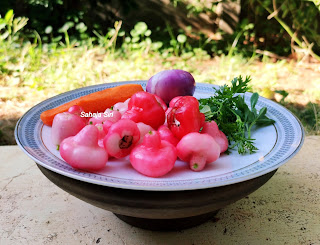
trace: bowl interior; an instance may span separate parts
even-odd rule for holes
[[[24,152],[40,165],[45,168],[61,175],[81,181],[104,186],[133,190],[156,191],[181,191],[205,189],[230,185],[246,181],[262,176],[275,170],[295,155],[301,147],[304,139],[304,133],[301,125],[295,116],[283,107],[274,102],[261,97],[256,106],[258,110],[263,107],[267,107],[267,116],[275,120],[275,124],[264,128],[258,128],[253,131],[252,137],[256,139],[254,144],[260,149],[257,153],[249,155],[239,155],[235,150],[232,154],[221,156],[218,161],[208,164],[205,170],[197,173],[190,170],[185,162],[177,161],[174,170],[162,178],[150,178],[137,173],[131,166],[128,158],[117,160],[110,160],[103,170],[96,172],[86,172],[75,170],[62,159],[50,140],[50,127],[44,126],[40,119],[40,113],[86,94],[129,82],[96,85],[68,92],[49,99],[37,105],[31,109],[18,121],[15,132],[17,142]],[[208,84],[197,84],[194,96],[198,98],[206,98],[214,95],[215,86]],[[245,93],[245,100],[249,104],[251,93]],[[139,83],[145,88],[146,81],[135,81],[131,83]]]

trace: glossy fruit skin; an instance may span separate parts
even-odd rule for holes
[[[84,111],[82,107],[78,105],[73,105],[75,106],[71,106],[68,110],[69,113],[80,116],[84,122],[86,125],[88,120],[86,117],[81,117],[81,115]]]
[[[228,148],[228,140],[225,134],[220,130],[219,129],[217,123],[214,121],[210,121],[212,122],[205,122],[202,129],[201,133],[204,134],[208,134],[213,137],[220,147],[220,153],[221,153],[225,152]]]
[[[122,116],[125,112],[126,112],[128,108],[128,104],[130,100],[130,98],[128,99],[127,100],[123,102],[119,102],[114,105],[113,108],[114,111],[119,111]]]
[[[193,96],[195,89],[195,81],[193,77],[189,72],[182,70],[176,69],[171,70],[165,70],[158,73],[151,77],[147,82],[146,91],[150,93],[158,95],[167,105],[174,97],[181,96]]]
[[[204,125],[206,121],[205,120],[205,115],[204,114],[200,112],[200,127],[202,128]]]
[[[73,114],[69,112],[64,112],[56,115],[53,120],[51,133],[51,137],[52,143],[56,146],[58,146],[64,139],[77,134],[80,130],[86,126],[85,122],[80,116]]]
[[[167,119],[168,119],[168,115],[172,109],[173,108],[169,107],[168,108],[165,112],[165,121],[163,125],[168,126]]]
[[[140,138],[137,144],[141,144],[143,141],[145,135],[149,132],[155,130],[152,127],[144,123],[140,122],[138,122],[137,125],[138,129],[139,127],[140,134]]]
[[[95,125],[98,124],[104,123],[105,121],[109,121],[113,123],[114,123],[120,120],[121,118],[121,114],[119,111],[108,109],[107,109],[103,112],[105,113],[100,113],[89,119],[89,124]]]
[[[203,119],[204,119],[199,110],[199,104],[197,99],[191,96],[184,96],[177,100],[170,111],[167,116],[167,123],[168,127],[172,132],[176,138],[180,139],[187,134],[193,132],[199,132],[200,129],[203,123]]]
[[[168,114],[169,114],[172,109],[172,108],[177,100],[181,98],[183,96],[179,96],[175,97],[170,101],[169,106],[166,110],[165,113],[165,121],[164,125],[167,126],[168,126],[167,121]]]
[[[105,135],[106,137],[106,132],[104,131],[103,124],[96,124],[93,126],[97,127],[98,131],[99,131],[98,136],[98,145],[103,148],[104,148],[103,142]]]
[[[146,124],[151,126],[152,128],[156,129],[160,126],[165,122],[165,112],[162,107],[156,99],[154,95],[146,92],[136,92],[131,98],[128,105],[128,110],[123,114],[122,119],[129,119],[135,122],[142,122]]]
[[[81,106],[75,105],[73,106],[72,106],[68,109],[68,113],[69,112],[76,115],[80,116],[82,112],[84,112],[83,108]]]
[[[179,140],[176,138],[168,127],[164,125],[163,125],[159,127],[158,130],[161,140],[164,140],[170,143],[174,146],[176,147],[177,143],[178,145]]]
[[[153,94],[158,102],[160,104],[164,111],[166,111],[168,107],[167,106],[165,102],[158,96],[154,94]]]
[[[169,143],[160,139],[160,134],[156,131],[152,131],[145,136],[143,142],[139,145],[135,147],[132,151],[130,155],[130,160],[131,164],[135,170],[144,175],[151,177],[160,177],[165,175],[173,169],[175,162],[177,158],[176,151],[172,144]]]
[[[106,134],[107,134],[110,128],[114,123],[110,121],[104,121],[102,125],[103,125],[103,129],[105,133]]]
[[[94,171],[102,169],[106,164],[108,160],[108,155],[106,151],[98,145],[99,130],[95,126],[91,125],[87,125],[76,135],[65,139],[61,142],[60,147],[60,154],[63,159],[70,165],[74,168],[78,169],[87,170],[94,170]]]
[[[193,132],[195,133],[190,133],[184,136],[179,142],[176,148],[178,157],[183,161],[188,162],[191,170],[196,171],[200,171],[204,169],[207,163],[210,163],[215,161],[219,158],[220,154],[220,147],[216,141],[208,134],[201,134],[197,132]]]
[[[131,120],[127,119],[122,119],[117,122],[111,125],[106,136],[103,141],[104,147],[110,156],[117,158],[121,158],[129,155],[131,151],[140,139],[140,132],[135,122]]]
[[[179,96],[175,97],[170,101],[169,106],[170,107],[172,108],[173,107],[177,100],[178,100],[183,96]]]

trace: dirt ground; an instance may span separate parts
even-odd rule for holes
[[[14,132],[15,126],[19,118],[28,110],[40,102],[52,96],[44,91],[38,91],[28,88],[18,87],[14,88],[8,87],[0,87],[0,145],[12,145],[16,144],[14,137]],[[285,73],[277,77],[277,86],[271,90],[284,90],[289,92],[289,99],[292,103],[299,110],[305,106],[310,100],[309,96],[304,92],[307,91],[312,92],[315,86],[319,86],[318,91],[320,91],[320,84],[315,84],[315,81],[320,79],[320,63],[307,63],[302,65],[296,65],[294,71],[295,76],[289,76]],[[273,98],[274,100],[278,101],[282,98],[278,93]],[[320,105],[320,101],[314,101],[312,102]],[[262,64],[258,63],[257,66],[257,70]],[[11,94],[8,99],[8,94]]]

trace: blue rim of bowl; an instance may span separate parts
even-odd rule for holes
[[[15,128],[15,139],[20,148],[33,160],[38,164],[56,173],[85,182],[111,187],[136,190],[159,191],[173,191],[203,189],[228,185],[237,183],[252,179],[263,175],[275,170],[295,156],[301,148],[303,144],[305,136],[304,130],[302,125],[298,118],[291,112],[281,105],[273,101],[260,97],[256,107],[268,107],[268,116],[277,114],[282,120],[286,121],[278,125],[285,129],[279,131],[284,134],[286,142],[278,145],[278,152],[262,163],[247,169],[247,167],[218,176],[194,179],[189,180],[165,181],[160,179],[140,180],[120,179],[116,177],[105,176],[94,173],[78,171],[74,169],[63,161],[51,156],[45,154],[49,152],[37,136],[43,125],[40,119],[41,112],[55,107],[66,102],[89,93],[95,92],[104,89],[130,83],[141,84],[145,90],[146,85],[146,81],[142,80],[136,81],[128,81],[95,85],[77,89],[60,94],[43,101],[28,110],[18,121]],[[209,93],[213,95],[215,90],[218,86],[210,84],[196,83],[196,92]],[[246,93],[246,101],[248,104],[248,99],[251,93]],[[37,114],[37,117],[32,117],[27,120],[29,115]],[[297,136],[295,137],[291,134],[295,129]],[[22,127],[26,125],[27,130],[23,132]],[[289,152],[285,157],[281,159],[281,154],[285,154]],[[289,151],[290,146],[295,148]],[[292,123],[296,124],[294,129]],[[296,143],[293,144],[294,139]],[[292,130],[289,132],[285,131]]]

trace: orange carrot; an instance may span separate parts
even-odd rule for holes
[[[78,105],[82,107],[85,112],[88,113],[104,112],[108,108],[109,108],[118,102],[123,102],[127,99],[131,97],[135,92],[144,91],[140,84],[126,84],[110,88],[83,96],[74,100],[61,105],[57,107],[43,112],[40,116],[41,120],[45,125],[52,126],[53,119],[56,114],[68,111],[69,108],[74,105]]]

